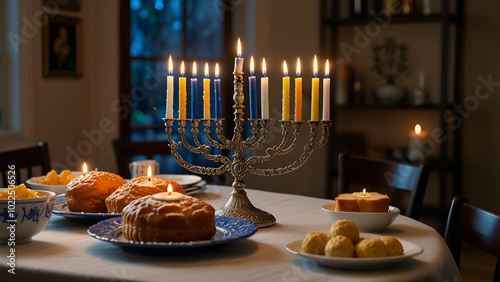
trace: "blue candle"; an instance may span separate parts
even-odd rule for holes
[[[217,119],[222,118],[221,109],[221,98],[220,87],[219,70],[219,66],[217,62],[215,70],[215,74],[216,78],[214,80],[214,85],[215,105],[215,118]]]
[[[197,71],[196,62],[194,62],[193,65],[193,72],[191,80],[191,119],[195,119],[199,118],[199,105],[198,88],[196,74],[197,76]]]
[[[249,93],[250,111],[250,119],[257,119],[257,105],[256,82],[256,78],[254,75],[254,61],[253,56],[251,57],[250,66],[249,89],[250,95]]]

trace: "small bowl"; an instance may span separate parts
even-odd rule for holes
[[[65,193],[66,185],[51,185],[38,183],[39,180],[47,176],[45,174],[44,176],[34,177],[31,178],[26,181],[27,186],[32,189],[40,190],[51,191],[56,193],[56,195],[63,194]],[[71,174],[74,175],[79,175],[84,174],[80,171],[72,171]]]
[[[48,223],[52,213],[56,194],[50,191],[33,190],[45,196],[44,197],[28,199],[15,199],[15,201],[7,199],[0,199],[0,244],[7,244],[14,247],[13,243],[18,244],[27,243],[32,241],[32,237],[44,230]],[[8,189],[6,188],[0,188],[0,191]],[[9,212],[15,210],[15,212]]]
[[[354,212],[334,211],[334,204],[327,204],[322,206],[322,209],[330,220],[333,222],[340,220],[345,219],[349,220],[355,223],[358,227],[360,231],[370,232],[377,231],[381,231],[391,224],[400,213],[400,210],[396,207],[390,206],[387,213]]]

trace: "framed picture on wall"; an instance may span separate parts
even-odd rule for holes
[[[71,11],[79,11],[80,9],[80,0],[56,0],[58,1],[50,0],[42,0],[42,4],[45,6],[53,8],[58,8]]]
[[[42,49],[43,55],[43,77],[80,77],[82,73],[82,57],[81,26],[81,21],[75,18],[60,16],[51,16],[45,13],[46,23],[43,27],[43,45]]]

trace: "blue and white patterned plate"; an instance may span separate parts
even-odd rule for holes
[[[95,223],[99,221],[115,217],[121,216],[121,213],[116,213],[112,214],[106,213],[94,213],[74,212],[70,211],[66,203],[64,194],[56,196],[54,204],[53,213],[54,214],[64,217],[70,221],[74,222],[83,223]]]
[[[220,216],[216,216],[216,234],[212,238],[208,240],[184,242],[140,242],[127,240],[122,233],[122,227],[123,221],[122,217],[118,217],[104,220],[88,228],[88,234],[97,239],[117,245],[127,251],[134,252],[152,252],[150,251],[165,253],[178,250],[188,250],[192,249],[197,250],[209,247],[218,246],[238,241],[247,238],[255,233],[259,228],[253,223],[245,220]]]

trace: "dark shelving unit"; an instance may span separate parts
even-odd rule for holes
[[[387,107],[376,105],[346,105],[338,106],[334,104],[334,98],[331,103],[333,126],[333,138],[335,138],[337,123],[336,114],[340,111],[363,110],[389,111],[394,110],[408,110],[412,112],[420,110],[439,113],[441,129],[452,137],[441,143],[438,158],[429,160],[433,168],[439,172],[440,205],[437,209],[443,211],[447,210],[454,195],[461,194],[462,190],[461,183],[462,137],[461,127],[452,131],[450,124],[444,120],[443,115],[455,104],[459,104],[463,95],[462,77],[463,73],[463,55],[464,37],[463,33],[464,19],[464,0],[454,0],[454,12],[450,11],[450,1],[442,0],[439,14],[426,15],[392,16],[389,25],[431,23],[436,24],[436,28],[440,28],[441,33],[438,52],[441,52],[441,61],[436,63],[436,67],[440,68],[439,104],[435,105],[419,106],[404,105],[395,107]],[[339,18],[340,1],[330,0],[321,0],[321,45],[323,57],[336,58],[338,46],[338,27],[363,25],[376,20],[372,17],[356,18]],[[337,156],[333,153],[337,151],[330,144],[329,153],[328,175],[334,178],[337,174],[336,169]],[[329,179],[325,197],[330,198],[337,193],[333,189],[331,178]],[[451,47],[456,55],[451,59],[448,53]],[[452,25],[454,25],[455,37],[450,36]],[[450,186],[449,177],[450,171],[452,175]],[[450,62],[454,64],[450,68]]]

